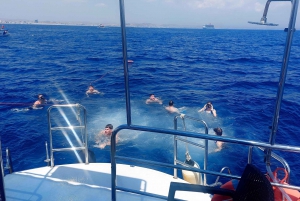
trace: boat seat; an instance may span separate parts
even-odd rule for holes
[[[247,164],[246,168],[245,168],[238,185],[235,191],[207,186],[183,183],[171,182],[169,190],[168,201],[174,201],[175,193],[177,191],[193,191],[206,193],[224,195],[232,197],[232,201],[274,201],[274,193],[272,187],[270,183],[265,176],[260,170],[251,164]]]

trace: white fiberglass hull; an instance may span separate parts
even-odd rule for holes
[[[111,200],[111,165],[108,163],[91,163],[87,165],[82,164],[72,164],[55,166],[55,168],[45,167],[16,172],[5,176],[5,188],[6,198],[8,201],[17,200],[53,200],[57,201],[62,200],[100,200],[107,201]],[[175,179],[170,175],[150,169],[134,166],[119,164],[117,166],[117,184],[118,186],[160,195],[167,197],[170,183],[171,181],[187,183],[180,179]],[[117,191],[117,200],[128,201],[159,201],[160,199],[121,191]],[[176,192],[176,198],[187,200],[200,200],[205,201],[211,200],[210,195],[206,194],[191,192]]]

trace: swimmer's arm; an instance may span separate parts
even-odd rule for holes
[[[99,143],[99,148],[103,149],[104,147],[105,149],[105,146],[109,145],[107,146],[111,145],[111,139],[108,141],[106,141],[100,144]],[[116,143],[118,143],[119,139],[117,134],[116,139]]]
[[[100,138],[104,137],[103,136],[103,134],[99,133],[100,134],[96,137],[98,138],[96,141],[97,144],[100,144],[98,145],[100,149],[103,149],[104,148],[108,145],[110,145],[110,141],[108,141]]]
[[[99,144],[99,148],[101,149],[106,148],[104,147],[108,144],[106,143],[101,143],[103,144]]]
[[[148,104],[149,104],[150,100],[148,98],[145,103]]]
[[[103,136],[105,132],[106,131],[102,130],[95,136],[95,140],[98,144],[100,142],[103,137]]]
[[[203,108],[198,111],[199,112],[205,111],[204,110],[205,108]]]
[[[202,108],[197,112],[201,112],[205,110],[206,109],[206,105],[208,104],[206,104],[202,107],[204,108]]]
[[[213,116],[216,117],[217,115],[216,110],[214,108],[212,111]]]
[[[97,90],[94,90],[94,92],[92,93],[98,94],[102,93]]]
[[[96,135],[95,138],[95,143],[98,144],[101,142],[101,133],[100,133]]]

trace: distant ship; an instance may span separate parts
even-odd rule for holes
[[[214,29],[214,25],[210,24],[205,24],[204,26],[203,24],[203,29]]]
[[[101,24],[97,27],[102,28],[105,26],[102,24]]]

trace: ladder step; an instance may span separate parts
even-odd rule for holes
[[[72,148],[60,148],[52,149],[53,152],[64,151],[68,151],[81,150],[85,150],[85,147],[74,147]]]
[[[51,130],[57,130],[72,129],[83,129],[86,127],[84,126],[70,126],[66,127],[51,127]]]

